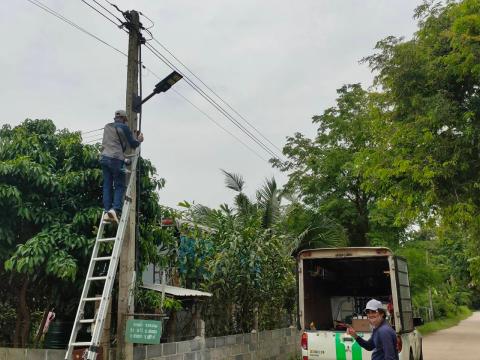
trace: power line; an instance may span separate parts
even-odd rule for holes
[[[98,13],[106,19],[115,25],[115,26],[120,28],[125,31],[127,30],[123,29],[123,22],[114,15],[112,14],[116,19],[120,21],[120,25],[111,19],[103,13],[93,6],[86,1],[85,0],[81,0],[82,2]],[[103,8],[108,12],[111,12],[102,6],[104,5],[99,4],[97,1],[93,0],[96,3]]]
[[[113,7],[119,12],[123,15],[125,14],[125,12],[119,9],[117,5],[110,2],[111,1],[105,0],[103,0]]]
[[[278,158],[272,150],[271,150],[246,129],[232,116],[207,94],[196,84],[189,77],[182,74],[180,70],[167,59],[156,49],[150,44],[146,44],[146,47],[158,58],[168,66],[172,69],[178,72],[183,76],[185,81],[198,93],[213,106],[223,115],[237,127],[249,137],[258,145],[266,151],[271,156]]]
[[[146,18],[150,21],[152,25],[148,28],[144,29],[149,33],[153,41],[159,45],[166,51],[192,75],[199,81],[213,94],[223,103],[233,111],[237,115],[249,125],[258,134],[265,140],[282,153],[282,150],[279,148],[265,136],[252,124],[235,109],[226,101],[221,97],[208,85],[201,79],[184,63],[178,58],[164,45],[154,37],[152,33],[147,30],[154,26],[154,22],[144,14],[140,12],[140,14]]]
[[[43,10],[47,12],[61,20],[73,27],[88,35],[92,37],[98,41],[111,48],[117,52],[125,56],[126,57],[128,57],[128,55],[112,45],[103,40],[102,39],[86,30],[72,21],[66,18],[60,14],[37,0],[26,0],[29,2]]]
[[[81,137],[83,141],[89,141],[103,135],[102,133],[91,133],[93,134],[88,134],[85,136],[81,136]]]
[[[172,89],[176,94],[182,98],[192,106],[200,112],[210,120],[216,125],[229,134],[233,137],[243,145],[249,150],[262,160],[268,162],[268,160],[263,157],[257,152],[245,143],[239,138],[224,127],[197,106],[176,90]]]
[[[111,48],[122,55],[128,58],[128,55],[85,29],[44,4],[37,0],[27,0],[27,1],[54,16],[73,27]],[[189,79],[192,82],[188,84],[221,112],[224,116],[232,118],[233,122],[238,122],[202,90],[194,82]],[[196,108],[200,112],[241,143],[263,160],[267,161],[232,133],[223,127],[185,97],[176,91],[186,101]],[[244,131],[242,124],[235,125],[272,156],[278,158],[275,154],[257,139],[251,135],[250,136],[248,130]],[[148,49],[155,55],[155,51],[159,52],[156,56],[166,63],[170,63],[170,68],[175,66],[169,62],[168,59],[162,60],[161,53],[152,46],[152,49]],[[160,80],[158,75],[147,67],[143,65],[142,66]],[[110,1],[104,0],[108,3],[116,8],[119,12],[123,13],[116,5],[109,2]],[[97,129],[86,132],[84,134],[104,129],[102,127],[101,129]],[[88,141],[89,143],[101,140],[101,138]]]
[[[205,116],[220,128],[230,135],[258,157],[262,160],[268,162],[268,160],[263,157],[239,138],[227,129],[220,124],[200,108],[178,91],[175,89],[170,89],[173,91],[180,97]],[[161,80],[161,76],[160,78],[156,73],[152,71],[147,67],[143,67],[158,79]]]
[[[118,18],[114,13],[110,11],[105,7],[98,2],[99,1],[93,0],[93,1],[106,11],[118,20],[122,25],[123,27],[124,21]],[[123,12],[121,12],[122,14],[123,16]]]
[[[79,131],[83,134],[86,134],[102,130],[105,128],[101,127],[103,128],[93,129],[95,130],[83,131]]]
[[[152,28],[153,28],[155,24],[154,23],[151,19],[141,12],[139,12],[140,15],[144,17],[151,22],[151,26],[150,26],[146,28],[143,29],[147,31]],[[152,38],[153,40],[153,35]]]
[[[96,138],[98,139],[89,140],[84,143],[86,144],[94,144],[99,142],[104,138]]]
[[[227,102],[221,97],[209,86],[202,80],[186,65],[179,59],[167,48],[152,35],[152,39],[166,51],[179,63],[192,75],[199,81],[212,93],[223,103],[248,124],[258,134],[275,148],[282,153],[282,150],[279,148],[265,136],[253,125],[244,117]]]
[[[172,69],[178,72],[183,76],[185,81],[198,93],[221,113],[230,121],[243,132],[262,148],[271,156],[275,158],[279,157],[266,145],[254,135],[247,129],[226,110],[207,94],[193,81],[189,77],[184,74],[167,59],[156,49],[152,45],[147,43],[146,46],[153,54],[168,66]]]

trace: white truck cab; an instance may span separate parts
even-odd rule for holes
[[[397,333],[399,360],[422,360],[422,340],[420,335],[415,329],[415,325],[421,324],[421,319],[414,319],[411,298],[407,264],[405,259],[395,256],[390,249],[378,247],[360,247],[358,248],[327,248],[302,250],[297,255],[298,305],[298,327],[303,331],[301,341],[303,360],[371,360],[371,352],[365,350],[351,337],[346,334],[346,325],[350,324],[365,341],[370,338],[372,330],[364,313],[366,303],[373,298],[382,302],[387,310],[387,320]]]

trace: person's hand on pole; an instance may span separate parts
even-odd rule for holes
[[[144,140],[144,138],[143,133],[139,133],[137,136],[137,140],[140,142],[143,142]]]

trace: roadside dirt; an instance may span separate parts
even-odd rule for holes
[[[423,350],[424,360],[480,360],[480,312],[475,312],[471,317],[459,323],[457,326],[428,335],[423,340]]]

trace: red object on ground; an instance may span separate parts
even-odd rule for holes
[[[173,223],[173,219],[169,218],[166,218],[161,220],[161,225],[172,225]]]

